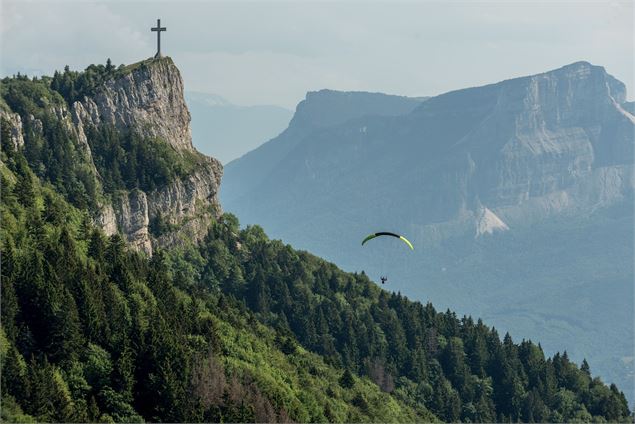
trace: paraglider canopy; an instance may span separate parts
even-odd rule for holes
[[[363,245],[368,241],[375,238],[382,236],[390,236],[395,237],[403,241],[412,250],[414,250],[412,243],[403,236],[390,232],[378,232],[369,235],[362,241],[362,245]]]

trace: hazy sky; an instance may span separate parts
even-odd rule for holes
[[[173,58],[182,72],[187,90],[217,93],[238,104],[276,104],[293,109],[308,91],[322,88],[373,91],[414,96],[435,95],[446,91],[544,71],[580,60],[603,66],[612,74],[627,84],[630,100],[634,90],[634,1],[472,1],[364,2],[360,1],[284,2],[199,1],[143,2],[113,1],[1,1],[1,55],[0,74],[7,75],[19,71],[31,74],[49,74],[67,64],[81,70],[91,63],[104,63],[109,56],[115,64],[134,62],[153,55],[156,47],[156,33],[149,32],[159,16],[167,30],[162,36],[162,51]]]

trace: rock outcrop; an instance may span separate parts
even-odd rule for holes
[[[216,159],[205,156],[195,150],[192,144],[190,125],[190,114],[184,99],[183,84],[179,71],[169,57],[142,61],[119,70],[114,78],[109,79],[91,95],[73,103],[70,107],[61,100],[49,104],[47,108],[68,136],[75,142],[80,160],[85,161],[94,177],[96,186],[101,187],[101,181],[87,135],[89,127],[107,126],[123,132],[133,131],[142,137],[167,144],[185,160],[195,164],[187,175],[175,178],[166,184],[147,192],[137,189],[105,193],[105,200],[94,213],[94,220],[109,235],[119,232],[136,249],[151,254],[155,247],[177,244],[184,240],[198,241],[206,234],[209,224],[222,213],[218,196],[219,187],[222,174],[222,165]],[[22,116],[0,108],[0,118],[8,123],[10,139],[15,148],[21,148],[24,144],[24,119],[31,131],[44,135],[43,121],[31,115]],[[152,231],[152,224],[158,218],[164,223],[163,231]]]
[[[486,234],[492,234],[496,231],[506,231],[510,228],[497,216],[493,212],[487,208],[483,207],[477,214],[476,228],[476,232],[475,237],[482,236]]]
[[[65,104],[53,103],[48,106],[49,111],[56,119],[68,136],[77,141],[76,148],[83,160],[86,160],[94,175],[97,175],[96,170],[92,161],[91,151],[82,127],[77,125],[73,118],[73,114],[68,109]],[[44,125],[41,119],[37,118],[32,114],[28,114],[23,117],[20,114],[0,109],[0,119],[6,122],[9,132],[10,141],[16,150],[24,147],[25,141],[25,124],[32,131],[39,136],[44,136]]]
[[[222,167],[215,159],[209,158],[196,172],[184,178],[178,179],[172,183],[148,193],[138,189],[127,192],[119,193],[113,197],[113,201],[103,206],[96,220],[107,234],[121,233],[132,246],[151,255],[156,246],[169,246],[179,244],[186,240],[199,241],[206,233],[211,221],[219,217],[222,211],[217,195],[222,174]],[[171,229],[164,232],[151,231],[153,221],[160,219]]]
[[[124,75],[109,81],[94,95],[72,105],[76,123],[83,125],[93,125],[106,124],[122,130],[127,130],[133,128],[145,137],[155,137],[165,141],[178,150],[194,150],[191,137],[190,116],[183,94],[183,83],[178,69],[169,57],[147,60],[128,66]]]
[[[24,145],[23,129],[21,117],[18,113],[13,113],[0,109],[0,119],[1,119],[7,122],[9,129],[9,133],[10,141],[14,149],[18,149]]]
[[[130,244],[141,251],[151,254],[154,247],[174,245],[186,240],[198,241],[205,235],[210,222],[222,213],[218,193],[222,172],[222,165],[215,159],[196,152],[192,145],[190,122],[190,114],[184,99],[182,79],[178,70],[169,57],[149,60],[129,66],[130,70],[119,78],[109,81],[95,95],[73,104],[73,115],[80,139],[87,140],[83,129],[89,126],[110,125],[122,131],[134,130],[145,137],[154,138],[166,142],[178,152],[198,156],[198,163],[195,170],[185,177],[179,178],[150,192],[144,192],[138,189],[114,195],[111,203],[104,204],[96,219],[108,235],[120,231]],[[151,231],[153,220],[161,219],[171,230],[159,233]]]

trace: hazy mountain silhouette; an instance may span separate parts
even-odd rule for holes
[[[198,92],[185,92],[186,99],[192,118],[192,134],[194,144],[201,152],[218,158],[223,164],[237,158],[268,140],[276,136],[286,128],[294,112],[279,106],[270,105],[238,106],[218,95]]]
[[[601,67],[580,62],[546,73],[443,94],[424,101],[376,94],[323,91],[309,94],[298,107],[287,131],[227,166],[220,195],[225,209],[238,215],[242,223],[260,223],[270,235],[332,260],[348,270],[365,270],[377,280],[380,262],[388,262],[390,289],[464,313],[485,317],[492,323],[519,336],[541,341],[548,352],[566,348],[576,361],[584,358],[610,381],[618,382],[633,397],[633,163],[635,119],[623,85]],[[406,232],[417,248],[413,255],[397,250],[377,255],[360,248],[361,238],[375,229]]]

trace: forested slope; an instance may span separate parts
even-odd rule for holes
[[[113,420],[119,422],[154,421],[270,422],[275,421],[405,421],[437,420],[422,404],[408,403],[406,394],[386,393],[368,379],[352,375],[299,345],[293,334],[259,323],[256,316],[244,303],[221,289],[220,278],[225,286],[243,281],[240,267],[227,268],[231,255],[221,236],[230,230],[226,224],[214,224],[204,248],[153,255],[152,259],[128,249],[118,234],[107,238],[89,222],[87,213],[71,206],[49,186],[42,186],[30,171],[23,156],[8,149],[3,152],[2,191],[2,419],[8,421],[80,422]]]

